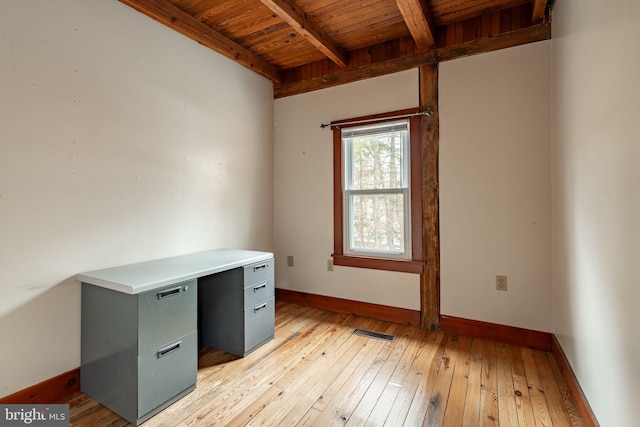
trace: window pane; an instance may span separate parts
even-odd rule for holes
[[[350,148],[351,182],[350,188],[355,190],[378,189],[401,188],[407,186],[403,181],[405,174],[403,169],[405,161],[404,156],[404,142],[406,138],[407,131],[393,131],[371,135],[359,136],[348,139],[347,143],[351,144]]]
[[[400,253],[405,252],[404,235],[404,208],[405,196],[401,193],[399,194],[350,194],[350,200],[351,216],[350,221],[351,241],[350,250],[382,251]]]

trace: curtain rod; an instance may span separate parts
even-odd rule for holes
[[[420,112],[412,113],[389,117],[375,118],[359,120],[347,122],[339,123],[337,124],[333,122],[329,123],[330,124],[321,123],[320,127],[323,129],[327,127],[332,127],[330,128],[339,127],[343,125],[364,124],[364,123],[375,122],[404,118],[419,116],[428,116],[432,114],[432,112],[429,108],[428,110]]]

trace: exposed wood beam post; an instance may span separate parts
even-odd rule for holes
[[[435,43],[435,28],[433,25],[430,13],[428,10],[425,0],[395,0],[412,37],[418,47],[425,48],[431,46]]]
[[[423,219],[422,223],[424,258],[426,262],[424,271],[420,278],[421,314],[421,328],[429,330],[439,329],[440,323],[440,248],[439,225],[439,126],[438,99],[438,81],[439,67],[438,63],[419,66],[419,94],[421,110],[432,112],[427,116],[422,116],[422,133],[421,137],[422,157],[422,201]]]
[[[263,4],[269,8],[292,27],[296,31],[312,44],[326,56],[335,63],[344,69],[347,66],[348,56],[347,52],[341,47],[314,21],[308,18],[306,12],[293,0],[261,0]]]
[[[547,0],[532,0],[533,6],[532,20],[535,21],[543,18],[544,16],[547,4]]]
[[[280,72],[277,68],[249,50],[229,39],[165,0],[118,0],[123,3],[201,44],[259,74],[277,83],[281,82]]]

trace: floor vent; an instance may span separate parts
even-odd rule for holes
[[[379,339],[389,341],[393,341],[396,337],[393,335],[386,334],[360,329],[354,329],[353,334],[361,336]]]

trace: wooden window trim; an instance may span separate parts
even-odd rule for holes
[[[417,115],[410,117],[410,182],[412,254],[410,260],[402,260],[383,258],[375,258],[345,255],[343,244],[343,194],[342,190],[343,174],[343,157],[341,128],[352,126],[347,124],[351,122],[366,121],[371,124],[389,121],[394,117],[414,114],[418,112],[416,108],[360,117],[338,121],[332,123],[333,139],[334,201],[334,253],[332,254],[334,265],[373,269],[422,274],[424,269],[424,263],[423,259],[421,182],[422,177],[421,146],[421,116]]]

